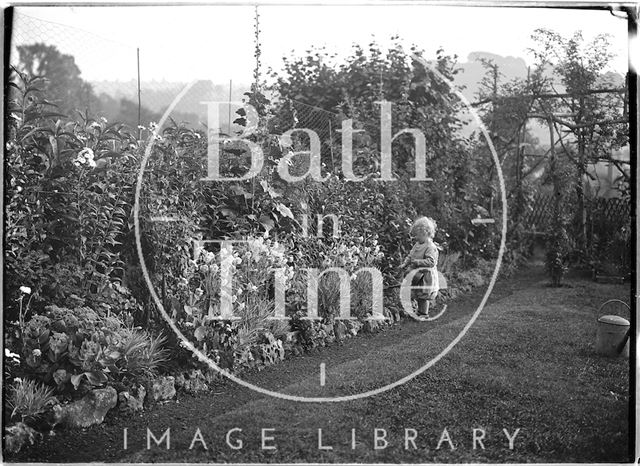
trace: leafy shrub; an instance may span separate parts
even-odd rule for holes
[[[61,392],[71,387],[75,390],[84,391],[89,388],[102,385],[110,381],[132,380],[153,374],[166,359],[167,352],[161,348],[164,338],[160,337],[153,338],[147,333],[129,328],[116,316],[103,316],[88,307],[79,307],[72,309],[49,305],[46,315],[35,315],[26,324],[22,332],[23,353],[24,359],[32,374],[41,376],[45,382],[55,384]]]
[[[39,311],[50,302],[63,303],[74,295],[93,307],[103,303],[119,313],[118,303],[104,296],[121,279],[123,270],[122,242],[130,227],[128,221],[133,199],[133,189],[138,163],[135,155],[139,142],[124,126],[82,115],[77,122],[58,112],[42,93],[42,79],[16,72],[12,75],[7,138],[6,246],[4,256],[7,269],[8,290],[16,290],[24,284],[33,289],[34,307]],[[16,312],[10,292],[5,299],[10,316]]]
[[[592,220],[590,224],[592,236],[592,242],[588,250],[587,259],[592,267],[598,272],[613,275],[624,276],[629,274],[632,266],[630,254],[631,248],[631,216],[622,214],[614,219],[606,215],[607,202],[628,203],[628,193],[626,200],[623,193],[623,197],[613,199],[603,202],[593,202],[593,207],[591,213]]]

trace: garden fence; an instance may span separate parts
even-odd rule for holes
[[[615,264],[617,269],[625,273],[631,270],[631,237],[630,233],[631,207],[630,200],[623,198],[585,198],[586,222],[586,229],[585,246],[592,260],[599,262],[607,262]],[[541,193],[534,198],[531,209],[524,222],[528,231],[544,234],[548,232],[551,224],[553,212],[553,194]],[[581,234],[582,226],[575,219],[567,225],[569,238],[577,239]],[[575,199],[571,200],[572,205],[576,205]]]
[[[602,222],[613,227],[619,227],[629,222],[631,211],[630,204],[628,200],[621,198],[585,198],[585,205],[587,212],[588,223]],[[549,226],[552,218],[553,208],[553,194],[549,193],[540,193],[535,197],[530,211],[525,221],[529,229],[537,231],[545,231]]]

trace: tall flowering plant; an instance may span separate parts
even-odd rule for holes
[[[294,258],[286,256],[284,246],[276,241],[261,237],[239,243],[234,243],[233,247],[221,247],[218,252],[200,251],[195,260],[190,260],[186,266],[181,283],[185,302],[181,311],[175,311],[173,317],[179,326],[201,351],[225,368],[231,368],[238,359],[247,358],[251,347],[258,345],[263,339],[270,340],[282,336],[289,330],[286,322],[268,319],[274,315],[274,302],[273,291],[275,280],[286,286],[293,276],[293,267],[288,263]],[[226,319],[223,314],[225,303],[230,303],[233,319]]]
[[[303,313],[307,310],[308,291],[310,275],[305,269],[314,268],[322,275],[319,281],[311,284],[318,287],[318,308],[319,316],[330,321],[339,314],[340,306],[340,279],[337,273],[321,273],[329,268],[339,268],[349,275],[351,291],[351,311],[353,316],[363,316],[371,310],[371,280],[369,274],[358,271],[363,268],[380,268],[384,255],[376,234],[366,238],[362,236],[353,237],[345,235],[338,238],[327,239],[314,237],[298,239],[291,244],[292,256],[296,258],[297,269],[290,283],[290,289],[288,293],[288,304],[295,310]]]

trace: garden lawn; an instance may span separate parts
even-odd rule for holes
[[[569,279],[569,287],[550,289],[540,268],[519,271],[516,277],[498,283],[488,305],[460,343],[433,367],[402,386],[373,397],[341,403],[301,403],[271,398],[228,382],[216,388],[213,393],[196,397],[184,396],[132,418],[112,416],[104,424],[81,433],[60,432],[39,447],[19,454],[20,461],[229,462],[385,462],[629,462],[629,360],[600,357],[593,352],[599,305],[609,298],[629,299],[628,285],[597,284],[583,279]],[[247,374],[245,379],[281,392],[309,396],[328,396],[355,393],[398,379],[439,353],[463,327],[480,300],[481,293],[453,302],[443,319],[427,323],[407,321],[378,334],[355,337],[344,344],[290,360],[257,373]],[[163,444],[146,450],[146,428],[158,438],[170,427],[170,450]],[[374,449],[374,429],[386,429],[387,448]],[[243,432],[233,432],[230,440],[243,439],[243,449],[233,450],[225,444],[225,434],[236,427]],[[483,448],[473,449],[473,428],[484,430]],[[276,450],[261,449],[261,429],[268,429],[266,445],[276,445]],[[326,385],[320,388],[318,367],[326,363]],[[415,429],[415,442],[405,444],[405,429]],[[198,428],[208,449],[200,441],[189,449]],[[511,435],[519,428],[511,450],[503,429]],[[322,429],[322,443],[333,450],[318,449],[318,429]],[[123,450],[123,429],[128,428],[128,450]],[[437,449],[445,427],[450,438]],[[356,433],[355,448],[352,448],[352,428]]]

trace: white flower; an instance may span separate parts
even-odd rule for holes
[[[102,117],[100,118],[102,122],[106,124],[108,121],[105,117]]]
[[[41,350],[36,348],[32,352],[33,356],[38,357],[42,355]]]
[[[157,123],[154,122],[150,122],[149,124],[149,128],[151,131],[155,131],[156,130],[158,126]]]
[[[147,128],[143,127],[145,126],[139,125],[136,127],[141,130],[145,130]]]
[[[5,357],[19,360],[20,356],[21,355],[12,352],[7,348],[5,348]]]
[[[81,157],[86,159],[87,160],[93,159],[94,157],[94,153],[92,149],[88,147],[85,147],[84,149],[79,152],[78,156],[79,158]]]
[[[18,383],[22,383],[23,382],[21,378],[17,377],[15,379],[14,377],[14,382]]]
[[[77,156],[72,162],[76,166],[78,167],[82,165],[86,164],[92,168],[94,168],[96,165],[94,158],[95,156],[93,151],[90,147],[86,147],[80,151]]]
[[[101,128],[100,124],[97,122],[92,122],[90,125],[91,128]]]
[[[17,192],[21,192],[22,191],[22,187],[21,186],[17,186],[16,190]]]
[[[20,289],[21,292],[25,294],[31,294],[31,288],[26,286],[21,286]]]

